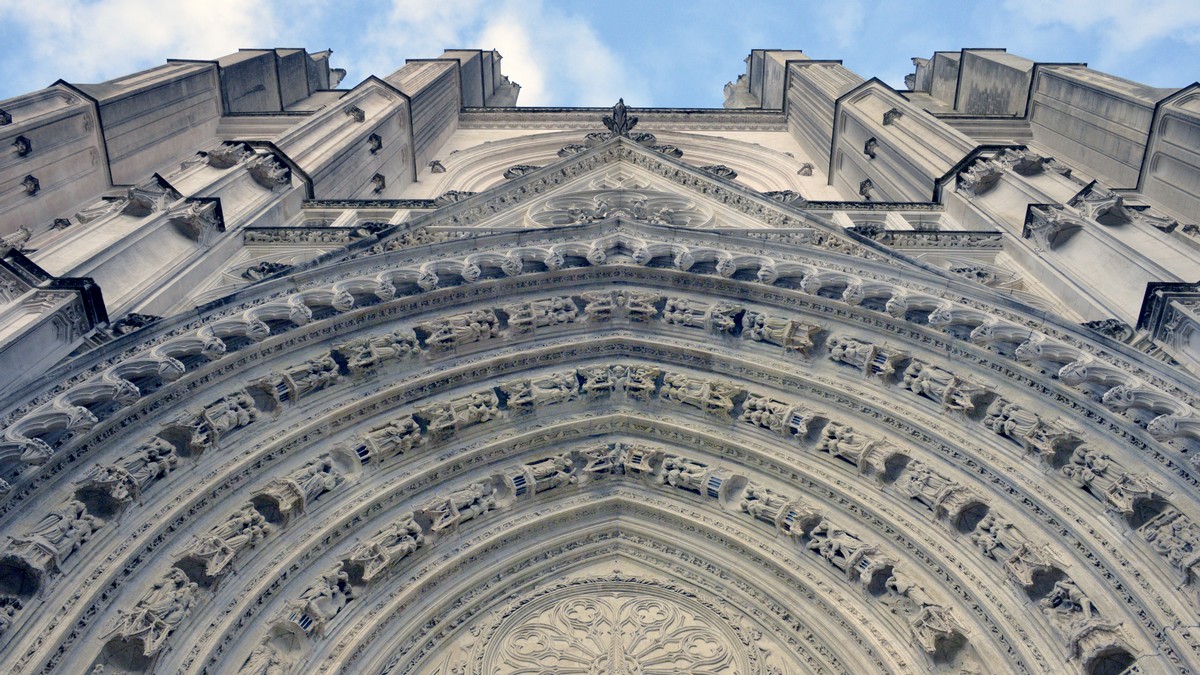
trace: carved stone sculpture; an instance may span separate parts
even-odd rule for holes
[[[256,421],[260,415],[251,396],[243,391],[222,398],[209,405],[186,426],[191,430],[189,446],[193,453],[201,453],[217,446],[222,436]]]
[[[420,428],[416,421],[410,415],[392,421],[356,437],[350,444],[361,462],[365,464],[382,461],[396,455],[404,454],[421,443],[423,439]]]
[[[662,471],[657,480],[661,484],[704,494],[704,479],[708,471],[708,466],[687,458],[673,455],[669,455],[663,460]]]
[[[663,313],[663,321],[669,324],[695,328],[721,334],[730,334],[737,328],[736,317],[743,309],[739,306],[722,302],[712,303],[704,302],[689,298],[667,298]]]
[[[515,333],[531,333],[540,328],[557,326],[576,322],[579,310],[571,298],[559,296],[517,304],[507,305],[501,308],[508,317],[508,325]]]
[[[653,294],[637,291],[618,290],[609,292],[585,292],[581,296],[585,304],[584,311],[585,319],[590,322],[606,321],[616,318],[624,318],[631,321],[642,322],[652,319],[658,312],[656,305],[662,297]]]
[[[428,429],[431,434],[440,437],[445,437],[461,429],[497,418],[500,414],[498,396],[489,389],[451,400],[425,405],[418,408],[417,412],[420,417],[428,421]]]
[[[592,400],[618,393],[622,393],[631,400],[646,401],[653,397],[656,390],[660,370],[652,366],[640,364],[614,364],[584,367],[577,370],[582,379],[581,392]]]
[[[68,499],[59,507],[44,516],[30,529],[11,539],[8,548],[9,553],[23,559],[31,567],[41,573],[53,572],[103,525],[103,521],[87,513],[85,505],[76,499]]]
[[[341,610],[345,608],[355,596],[354,590],[350,582],[349,574],[343,569],[343,563],[339,562],[335,566],[323,573],[315,584],[304,591],[293,605],[293,613],[299,614],[297,623],[308,632],[318,635],[324,635],[326,625],[334,619]]]
[[[426,503],[416,511],[416,517],[427,537],[435,537],[455,531],[460,525],[496,508],[496,500],[491,486],[481,483],[475,483],[466,487],[435,498]]]
[[[580,390],[576,370],[562,372],[500,384],[500,389],[508,395],[508,408],[517,410],[532,411],[542,407],[573,400],[578,396]]]
[[[425,345],[431,349],[442,350],[454,349],[472,343],[493,338],[499,335],[500,325],[498,318],[492,310],[475,310],[462,314],[456,315],[432,322],[420,324],[418,328],[424,331],[428,336],[425,340]]]
[[[351,551],[346,562],[351,566],[358,565],[361,569],[361,578],[364,583],[369,583],[384,574],[400,561],[412,553],[422,545],[425,539],[423,531],[414,518],[411,512],[403,515],[377,535],[357,546]]]
[[[356,376],[360,376],[371,371],[388,362],[420,354],[422,350],[413,331],[407,328],[401,328],[386,334],[363,337],[336,345],[335,349],[346,359],[349,370]]]
[[[108,635],[124,641],[137,640],[141,642],[143,655],[149,657],[158,653],[165,645],[167,638],[189,615],[198,598],[198,585],[190,581],[181,569],[172,567],[151,588],[131,610],[121,612],[118,621]]]
[[[774,431],[785,437],[798,437],[802,439],[808,432],[808,424],[813,418],[813,414],[802,406],[789,404],[764,396],[751,393],[744,402],[739,420]]]
[[[960,378],[945,369],[916,360],[905,369],[903,376],[903,386],[917,394],[927,397],[941,404],[945,410],[968,412],[974,411],[976,399],[986,393],[986,389],[982,386]]]
[[[226,520],[203,535],[197,536],[183,551],[179,559],[195,561],[201,565],[200,572],[209,578],[218,578],[229,571],[233,561],[239,553],[254,546],[271,531],[271,527],[260,513],[248,503],[230,515]]]
[[[783,347],[785,353],[798,352],[806,355],[814,345],[814,338],[821,330],[820,326],[768,315],[755,311],[748,310],[743,319],[743,336],[754,341],[765,342]]]
[[[835,336],[829,340],[829,358],[858,368],[867,375],[877,376],[888,381],[901,362],[907,358],[907,353],[885,346],[878,346],[845,336]]]
[[[667,373],[664,377],[661,395],[664,400],[695,407],[711,415],[722,416],[731,416],[734,406],[734,400],[743,390],[730,382],[700,379],[679,373]]]
[[[331,454],[325,453],[284,477],[275,479],[255,493],[257,499],[266,499],[273,503],[275,508],[285,521],[296,513],[303,513],[308,506],[322,495],[334,489],[346,479],[346,475],[335,463]]]
[[[151,484],[167,475],[178,466],[179,460],[175,447],[161,438],[154,437],[141,444],[130,454],[119,458],[112,464],[98,465],[79,482],[77,492],[96,491],[104,493],[116,504],[123,505],[139,500],[143,491]]]

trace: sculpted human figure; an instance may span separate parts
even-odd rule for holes
[[[482,483],[475,483],[465,488],[452,492],[444,498],[439,498],[425,509],[432,517],[428,530],[432,533],[439,533],[445,530],[455,528],[459,524],[470,520],[486,512],[495,506],[495,499],[491,487]]]
[[[668,298],[663,312],[663,320],[670,324],[699,328],[705,328],[706,320],[710,307],[707,303],[700,302],[686,298]]]
[[[309,616],[322,622],[327,622],[333,619],[354,597],[354,590],[350,583],[349,575],[343,568],[343,564],[339,562],[332,568],[323,573],[317,583],[307,589],[301,594],[300,599],[304,604],[304,610]]]
[[[319,496],[337,487],[341,477],[336,473],[334,464],[331,457],[326,454],[308,464],[291,477],[300,487],[305,497],[306,503],[310,502]]]
[[[874,346],[845,336],[838,336],[830,340],[829,346],[830,350],[829,355],[830,360],[839,361],[859,368],[864,370],[876,351]]]
[[[143,654],[148,657],[156,654],[162,647],[169,635],[187,618],[197,599],[199,585],[190,581],[184,572],[176,567],[171,567],[151,588],[129,612],[122,611],[116,625],[108,635],[119,635],[124,639],[141,638],[143,645]]]
[[[668,456],[664,461],[662,468],[663,472],[658,479],[661,484],[668,484],[674,487],[684,488],[702,492],[704,476],[708,469],[705,465],[691,460],[676,456]]]
[[[1075,582],[1069,579],[1063,579],[1055,583],[1051,592],[1044,598],[1039,603],[1043,610],[1069,616],[1077,612],[1082,615],[1081,620],[1091,619],[1095,610],[1093,604]]]
[[[384,453],[402,453],[412,449],[421,441],[420,427],[410,415],[390,422],[384,426],[368,432],[365,437]]]
[[[568,483],[572,478],[574,463],[568,455],[562,454],[539,461],[529,465],[538,492],[549,490]]]
[[[826,520],[822,520],[813,529],[810,534],[811,539],[806,547],[816,552],[836,567],[845,571],[851,559],[864,546],[864,542],[855,536]]]
[[[995,550],[1005,545],[1002,535],[1010,526],[994,514],[990,513],[980,520],[970,537],[971,542],[989,558],[996,559]]]
[[[102,520],[87,514],[85,505],[78,500],[70,499],[61,506],[43,517],[35,526],[21,536],[14,538],[15,542],[25,544],[35,544],[51,555],[55,564],[59,564],[74,552],[103,524]]]
[[[623,472],[628,453],[627,448],[622,444],[616,444],[612,446],[600,446],[581,451],[580,456],[585,461],[579,472],[571,478],[572,481],[581,482],[585,480],[590,480],[602,475],[618,473]]]
[[[216,576],[224,573],[227,567],[239,552],[254,545],[263,539],[271,530],[264,517],[255,509],[247,504],[235,512],[224,522],[210,530],[207,534],[196,538],[189,546],[184,555],[206,561],[205,572],[210,576]]]
[[[790,500],[768,488],[750,482],[746,487],[739,505],[741,510],[756,518],[772,524],[776,522],[780,510],[788,504]]]
[[[265,642],[254,649],[239,671],[239,675],[285,675],[291,664],[276,648]]]
[[[419,353],[421,350],[411,329],[400,329],[384,335],[366,337],[339,345],[338,350],[346,354],[350,371],[360,372],[374,368],[383,363]]]
[[[1061,469],[1062,473],[1076,485],[1087,490],[1099,479],[1103,478],[1112,464],[1111,459],[1101,451],[1085,444],[1078,447],[1073,451],[1070,462]]]
[[[127,472],[138,485],[143,488],[153,481],[165,476],[177,467],[179,460],[175,447],[167,441],[157,437],[153,437],[149,440],[139,445],[133,454],[117,459],[117,465]]]
[[[935,606],[936,604],[924,589],[913,579],[898,569],[893,568],[892,575],[885,581],[885,587],[897,596],[907,598],[915,603],[917,607]]]
[[[364,570],[362,576],[363,582],[369,582],[390,566],[410,554],[423,544],[425,538],[422,529],[415,520],[413,512],[401,515],[398,520],[390,525],[372,539],[359,545],[350,553],[349,562],[361,565]]]

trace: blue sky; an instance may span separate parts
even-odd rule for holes
[[[961,0],[957,2],[849,0],[767,1],[695,0],[668,2],[617,0],[0,0],[0,44],[6,45],[0,65],[0,99],[37,89],[61,78],[75,82],[97,82],[160,64],[168,58],[211,58],[245,47],[306,47],[311,51],[333,48],[335,66],[348,69],[347,86],[371,74],[386,75],[409,58],[428,58],[452,47],[497,48],[505,56],[504,71],[523,86],[520,105],[610,105],[621,95],[632,106],[720,107],[723,85],[744,70],[742,60],[752,48],[801,49],[812,58],[839,59],[863,77],[876,76],[898,87],[911,68],[910,58],[965,47],[999,47],[1039,61],[1087,62],[1094,68],[1156,86],[1182,86],[1200,79],[1200,0]]]

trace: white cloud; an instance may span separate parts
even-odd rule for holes
[[[1052,3],[1041,0],[1005,0],[1004,7],[1015,14],[1018,21],[1039,27],[1059,25],[1078,32],[1095,34],[1102,50],[1115,55],[1140,50],[1157,40],[1173,39],[1192,44],[1200,44],[1200,4],[1193,0],[1144,0],[1138,3],[1125,0],[1058,0]]]
[[[384,20],[374,22],[364,33],[346,67],[351,70],[354,79],[370,73],[383,76],[402,66],[404,58],[435,58],[448,48],[497,49],[504,58],[503,72],[521,85],[520,105],[607,105],[624,95],[634,103],[639,96],[645,98],[646,87],[642,78],[631,75],[619,55],[600,37],[587,20],[542,0],[511,0],[486,4],[479,0],[393,0]]]
[[[58,78],[79,82],[97,81],[125,74],[162,60],[162,53],[177,58],[209,59],[247,47],[268,44],[276,38],[274,13],[266,0],[105,0],[101,3],[81,0],[55,0],[51,2],[26,2],[19,0],[3,0],[0,4],[0,19],[14,35],[21,35],[25,44],[22,56],[32,66],[25,71],[35,87],[45,85]]]
[[[486,22],[476,38],[479,47],[487,49],[496,48],[504,57],[504,72],[522,85],[519,102],[523,105],[610,105],[623,95],[632,106],[649,99],[644,79],[629,72],[627,64],[599,35],[585,19],[564,13],[539,1],[509,1],[504,9]]]
[[[862,0],[825,0],[816,4],[812,8],[815,20],[814,24],[829,32],[835,46],[845,48],[860,43],[866,36],[865,29],[866,11]]]

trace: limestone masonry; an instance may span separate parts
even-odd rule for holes
[[[799,51],[753,50],[720,109],[515,107],[519,93],[494,50],[451,50],[346,88],[329,52],[268,48],[166,65],[100,84],[64,83],[0,102],[0,638],[0,673],[722,674],[863,673],[1200,673],[1200,84],[1157,90],[1073,64],[1037,63],[995,48],[919,57],[903,91]]]

